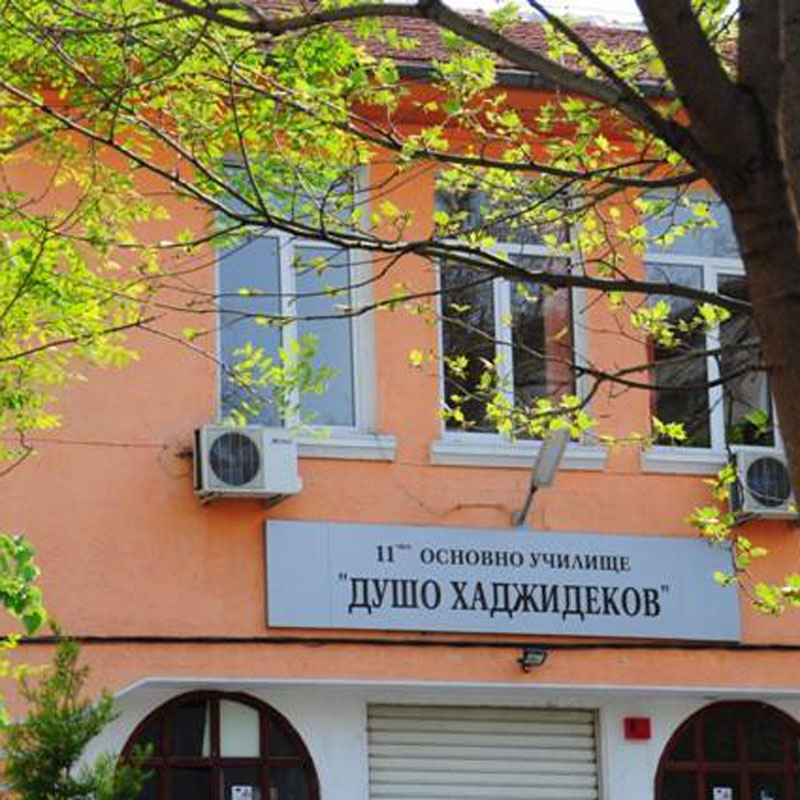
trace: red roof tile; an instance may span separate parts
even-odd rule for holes
[[[446,57],[447,52],[442,42],[439,27],[432,21],[410,17],[389,19],[386,25],[397,30],[400,35],[414,39],[419,43],[414,49],[398,51],[388,49],[380,50],[380,54],[395,58],[404,62],[422,64]],[[641,30],[629,28],[609,27],[580,23],[573,27],[589,45],[603,44],[616,49],[631,51],[640,46],[647,35]],[[527,47],[544,53],[547,49],[542,23],[535,21],[525,21],[508,31],[509,38]],[[295,7],[299,13],[315,10],[318,6],[317,0],[299,0],[295,2],[260,0],[259,5],[261,12],[274,13],[282,16]],[[485,16],[469,11],[468,16],[476,20],[486,20]]]

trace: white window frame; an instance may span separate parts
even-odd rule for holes
[[[437,465],[455,465],[506,468],[530,468],[541,446],[539,441],[523,439],[511,440],[497,432],[456,430],[447,427],[445,419],[440,421],[440,438],[432,443],[430,451],[431,463]],[[492,281],[495,334],[495,354],[509,353],[505,361],[510,371],[503,376],[509,384],[506,394],[513,403],[513,351],[512,326],[504,321],[511,319],[511,280],[495,276]],[[565,470],[600,471],[604,469],[608,454],[606,448],[570,442],[561,465]],[[493,245],[491,251],[510,260],[516,256],[529,256],[564,259],[572,266],[577,258],[575,254],[556,253],[546,245],[505,242]],[[579,287],[571,287],[570,291],[570,313],[573,359],[576,365],[584,364],[585,360],[581,354],[585,352],[586,332],[577,324],[585,294]],[[444,356],[444,326],[441,284],[441,269],[436,269],[439,321],[438,329],[439,365],[439,389],[440,407],[444,407],[446,400]],[[575,381],[576,396],[585,396],[588,377],[580,374]]]
[[[702,474],[713,474],[728,463],[728,448],[725,435],[724,404],[724,389],[722,385],[708,387],[710,447],[695,447],[675,445],[656,445],[642,452],[641,465],[644,472],[656,472]],[[744,276],[743,264],[740,259],[698,255],[680,255],[667,252],[647,252],[643,260],[645,271],[649,265],[693,266],[701,270],[703,291],[716,292],[720,276]],[[737,451],[776,454],[784,451],[773,400],[771,411],[774,445],[731,444],[731,448]],[[714,357],[709,355],[706,359],[707,379],[711,384],[720,378],[718,362]],[[719,347],[720,342],[718,332],[706,333],[705,342],[708,351]]]
[[[393,461],[396,453],[396,441],[394,436],[376,433],[377,416],[374,329],[371,313],[349,317],[352,367],[354,426],[306,423],[301,426],[298,442],[300,455],[305,457],[381,461]],[[293,269],[295,248],[307,247],[338,252],[343,249],[333,244],[312,239],[299,238],[279,230],[267,229],[261,236],[277,240],[279,268],[280,313],[292,320],[279,330],[281,346],[298,337],[298,321],[292,318],[296,284]],[[350,290],[350,303],[356,309],[372,302],[372,261],[365,252],[357,249],[347,249]],[[217,335],[216,420],[222,419],[221,387],[223,379],[223,357],[221,336]],[[215,272],[215,290],[218,297],[221,290],[219,260],[218,256]],[[294,426],[299,420],[293,414],[287,421],[288,428]],[[296,392],[291,404],[296,405],[299,399]]]

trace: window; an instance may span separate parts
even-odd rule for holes
[[[746,315],[733,314],[715,330],[708,333],[697,327],[679,337],[679,344],[672,346],[655,344],[653,348],[653,379],[658,388],[652,395],[652,414],[663,422],[683,422],[687,436],[686,441],[665,441],[661,444],[681,444],[689,447],[722,450],[726,444],[772,446],[776,443],[772,420],[772,407],[766,374],[760,367],[757,337],[751,319]],[[697,228],[662,247],[651,247],[646,256],[647,279],[702,289],[740,300],[747,300],[747,289],[729,214],[720,202],[703,203],[717,226]],[[671,214],[648,221],[649,235],[656,237],[669,236],[670,228],[687,225],[694,214],[688,206],[679,203],[671,207]],[[687,299],[664,296],[671,307],[667,321],[677,328],[691,328],[696,312],[696,302]],[[707,353],[698,357],[689,357],[692,352]]]
[[[786,800],[797,797],[800,790],[800,726],[793,719],[766,704],[751,702],[713,704],[703,709],[687,720],[672,737],[662,756],[656,779],[656,800],[710,800],[721,797],[737,800]]]
[[[317,778],[311,758],[297,733],[279,713],[265,704],[245,695],[213,692],[198,692],[180,696],[153,712],[137,727],[123,751],[123,758],[130,758],[136,748],[149,750],[142,766],[151,774],[138,800],[283,800],[317,800],[319,795]]]
[[[529,408],[541,397],[558,398],[566,394],[574,394],[571,293],[566,289],[550,290],[533,283],[501,279],[454,260],[445,260],[440,265],[444,398],[449,411],[445,426],[450,430],[496,432],[497,428],[485,409],[490,392],[498,389],[508,404]],[[492,208],[493,222],[484,223],[485,199],[478,191],[455,193],[438,191],[437,208],[446,212],[450,219],[460,219],[462,228],[483,227],[495,237],[495,250],[524,270],[562,272],[569,268],[569,259],[555,255],[544,242],[542,231],[522,225],[511,227],[503,215]],[[494,365],[490,385],[484,375],[487,363]],[[517,436],[530,435],[526,430],[514,430]]]
[[[220,354],[223,367],[221,378],[221,410],[223,418],[240,409],[252,422],[270,425],[300,421],[341,428],[355,428],[362,423],[359,394],[359,361],[355,358],[357,334],[355,320],[346,313],[354,304],[352,254],[340,248],[275,232],[250,240],[221,254],[218,275],[220,303]],[[251,376],[257,380],[266,366],[279,364],[281,351],[289,362],[299,356],[291,349],[313,347],[314,377],[301,369],[294,373],[283,395],[268,385],[244,386],[234,375],[251,361],[254,349],[261,367]]]

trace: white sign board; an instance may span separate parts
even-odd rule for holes
[[[714,572],[730,570],[730,553],[699,538],[532,532],[306,522],[271,521],[267,523],[268,624],[272,627],[394,630],[647,637],[705,640],[737,640],[740,634],[738,596],[734,587],[721,588],[713,579]]]

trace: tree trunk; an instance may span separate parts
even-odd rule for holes
[[[778,421],[784,442],[796,498],[800,498],[800,233],[781,164],[773,162],[767,165],[760,164],[751,171],[744,187],[724,198],[731,209],[747,277],[755,325],[760,338],[762,351],[777,411]]]

